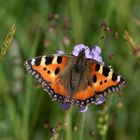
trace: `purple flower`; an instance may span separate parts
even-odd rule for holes
[[[85,51],[85,57],[88,58],[93,59],[103,64],[104,64],[103,60],[102,62],[101,51],[100,47],[96,46],[91,49],[87,46],[86,46],[83,44],[79,44],[75,46],[74,47],[74,48],[72,52],[73,55],[78,56],[80,52],[84,49]],[[59,51],[58,49],[57,54],[64,54],[64,51],[60,50]]]
[[[104,103],[105,101],[105,99],[103,95],[99,95],[99,96],[96,100],[95,105],[99,105]]]
[[[61,103],[61,107],[63,110],[67,110],[70,109],[71,105],[71,103],[69,102],[63,102]],[[86,112],[88,110],[88,106],[83,106],[85,107],[82,107],[78,110],[81,112]]]
[[[58,49],[57,54],[61,54],[59,55],[64,54],[64,51],[60,50],[59,50]]]
[[[84,44],[80,44],[75,46],[74,47],[74,48],[72,52],[73,55],[78,56],[80,52],[84,49],[85,49],[85,54],[86,58],[92,58],[92,56],[90,54],[90,49],[86,46]]]
[[[102,57],[100,56],[101,52],[101,51],[100,47],[96,46],[95,47],[91,49],[90,54],[91,56],[92,54],[92,59],[93,59],[104,64],[103,60],[102,62]]]
[[[69,102],[63,102],[61,103],[61,107],[63,110],[67,110],[70,109],[71,105],[71,103]]]
[[[76,45],[73,50],[72,53],[73,55],[78,56],[80,52],[84,49],[85,49],[85,57],[88,58],[93,59],[103,64],[105,63],[102,61],[102,57],[100,56],[101,52],[101,49],[97,46],[93,47],[90,51],[90,48],[89,47],[84,45],[85,44],[78,44],[80,45]]]
[[[82,112],[86,112],[88,110],[88,106],[86,106],[82,108],[81,107],[79,111]]]

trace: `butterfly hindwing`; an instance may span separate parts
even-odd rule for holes
[[[96,93],[100,93],[106,95],[107,93],[116,92],[114,91],[119,92],[124,85],[125,83],[124,79],[119,75],[113,72],[112,68],[104,66],[104,65],[96,63],[91,63],[90,65],[91,69],[90,73],[92,78],[93,83],[93,87],[94,87]]]

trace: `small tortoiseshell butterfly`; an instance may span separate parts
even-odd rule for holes
[[[111,67],[108,67],[101,63],[95,60],[90,58],[86,58],[86,56],[85,49],[81,49],[81,50],[77,56],[76,56],[72,54],[58,54],[41,56],[30,59],[25,62],[25,65],[28,73],[30,73],[39,81],[46,92],[51,96],[52,100],[56,100],[61,102],[63,103],[68,102],[72,104],[72,105],[76,105],[76,104],[81,108],[86,106],[92,103],[96,103],[96,101],[100,96],[104,96],[109,93],[115,92],[120,92],[125,83],[124,79],[119,75],[115,73],[114,72]]]

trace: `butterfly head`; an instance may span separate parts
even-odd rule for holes
[[[81,51],[80,51],[78,56],[82,56],[85,57],[85,50],[87,49],[83,48],[82,47]]]

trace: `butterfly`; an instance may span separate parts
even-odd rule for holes
[[[88,104],[97,103],[95,102],[99,99],[100,95],[101,97],[113,92],[120,92],[122,88],[125,84],[125,80],[119,75],[115,73],[111,67],[107,67],[102,63],[90,58],[86,58],[86,50],[82,49],[77,56],[76,56],[72,54],[56,54],[40,56],[33,58],[30,59],[25,62],[25,66],[28,73],[32,74],[41,84],[44,89],[50,96],[53,101],[59,101],[63,103],[69,102],[73,105],[77,105],[81,108],[90,105]]]

